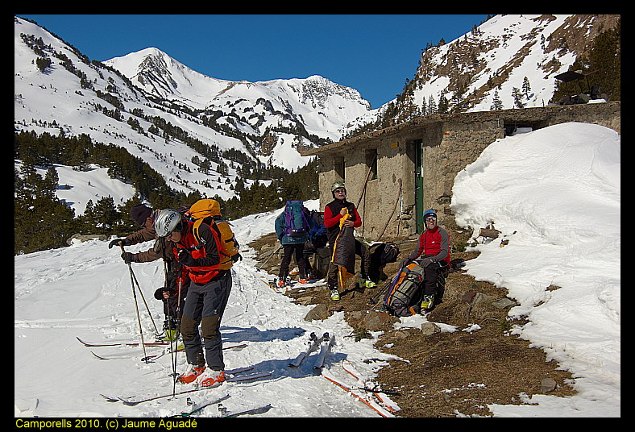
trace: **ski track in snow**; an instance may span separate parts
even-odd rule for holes
[[[17,308],[23,302],[34,301],[42,307],[16,317],[15,324],[18,340],[28,343],[42,331],[70,331],[67,350],[73,361],[81,361],[79,378],[70,386],[81,385],[82,380],[91,379],[96,389],[124,396],[133,388],[136,395],[167,393],[172,389],[173,357],[178,372],[186,368],[185,353],[168,354],[147,363],[141,360],[145,356],[160,353],[165,347],[133,347],[87,348],[74,339],[76,335],[87,341],[114,340],[139,340],[139,330],[135,307],[139,309],[144,340],[153,340],[155,326],[162,329],[163,315],[162,304],[154,299],[153,291],[164,283],[162,261],[131,265],[132,270],[140,285],[135,306],[129,268],[120,260],[120,250],[107,248],[107,242],[92,241],[57,250],[28,255],[15,264],[16,285],[29,287],[16,293]],[[351,398],[315,373],[312,365],[316,358],[314,353],[298,368],[289,368],[288,363],[303,350],[309,333],[350,334],[352,330],[339,313],[323,322],[310,323],[303,320],[310,307],[295,305],[291,299],[271,289],[268,282],[273,276],[254,269],[253,249],[245,247],[243,260],[232,267],[232,290],[221,326],[224,343],[248,343],[247,347],[236,351],[228,350],[223,353],[227,368],[253,366],[255,372],[273,371],[270,379],[245,383],[227,383],[219,388],[205,391],[214,397],[228,391],[232,396],[222,403],[229,411],[272,403],[274,408],[259,416],[281,416],[296,417],[322,411],[332,416],[375,416],[373,412]],[[185,397],[144,403],[133,407],[104,401],[97,390],[90,406],[77,410],[75,406],[85,406],[80,402],[52,400],[54,387],[63,385],[71,371],[48,371],[49,382],[46,389],[33,390],[29,393],[39,395],[39,403],[50,407],[47,412],[62,416],[84,416],[165,417],[183,411]],[[31,399],[17,397],[15,411],[21,415],[38,414]],[[336,345],[324,364],[328,365],[344,357]],[[221,416],[216,405],[201,410],[200,416]],[[92,356],[91,352],[114,355],[114,361],[104,361]],[[67,266],[39,265],[35,263],[61,261],[72,263]],[[150,242],[126,249],[134,252],[144,250],[151,246]],[[278,404],[282,393],[293,399],[293,404]],[[83,376],[96,368],[100,370],[98,379]],[[64,306],[64,299],[69,294],[75,299],[74,305]],[[242,234],[263,235],[245,229]],[[362,351],[374,351],[369,343]],[[202,395],[191,395],[192,400]],[[38,355],[38,348],[31,355]]]

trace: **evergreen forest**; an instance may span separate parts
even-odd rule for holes
[[[129,217],[130,207],[144,201],[154,208],[175,208],[188,207],[200,198],[214,198],[219,201],[224,217],[229,220],[282,207],[287,199],[310,200],[318,197],[317,159],[292,172],[280,167],[260,167],[257,172],[252,172],[252,178],[271,180],[265,183],[257,180],[249,187],[245,187],[246,180],[238,177],[234,187],[237,197],[225,200],[217,196],[203,197],[197,191],[187,194],[174,190],[168,186],[162,176],[141,159],[132,155],[125,148],[93,142],[87,134],[75,137],[55,136],[45,133],[39,136],[32,132],[15,133],[14,158],[23,162],[21,167],[14,170],[14,254],[26,253],[67,246],[67,240],[75,234],[97,234],[123,236],[139,229]],[[88,201],[84,215],[74,215],[74,210],[56,197],[56,190],[61,187],[54,165],[69,165],[78,170],[89,170],[94,165],[108,168],[108,175],[131,185],[136,189],[137,195],[122,204],[116,206],[112,197],[104,197],[95,202]],[[38,174],[37,169],[46,171],[44,176]]]

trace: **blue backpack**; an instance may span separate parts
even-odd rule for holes
[[[291,200],[286,203],[284,214],[285,214],[285,227],[284,231],[285,235],[293,237],[299,236],[303,236],[309,232],[309,224],[304,210],[303,201],[299,200]]]
[[[309,224],[310,225],[309,232],[309,239],[313,244],[317,248],[321,248],[325,246],[328,241],[327,232],[323,222],[323,213],[316,211],[310,211]]]

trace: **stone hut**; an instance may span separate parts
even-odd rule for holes
[[[333,182],[339,180],[345,181],[348,193],[348,200],[355,203],[364,223],[358,232],[368,241],[380,241],[386,238],[406,237],[422,231],[423,223],[421,216],[424,209],[435,207],[443,224],[443,214],[451,214],[450,205],[454,180],[458,172],[477,159],[483,150],[494,141],[520,131],[534,130],[565,122],[593,123],[611,128],[620,133],[620,101],[612,102],[451,114],[439,114],[415,118],[408,122],[302,152],[303,156],[319,156],[320,209],[333,199],[329,188]]]

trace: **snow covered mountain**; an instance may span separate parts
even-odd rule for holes
[[[267,128],[282,127],[294,128],[302,125],[309,134],[333,140],[339,139],[341,129],[346,123],[370,110],[370,105],[356,90],[336,84],[318,75],[303,79],[273,80],[253,83],[244,81],[238,82],[221,80],[209,77],[192,70],[156,48],[150,48],[103,62],[116,69],[150,94],[175,104],[181,104],[189,109],[207,112],[222,112],[219,123],[234,126],[246,133],[262,135]]]
[[[537,15],[495,15],[462,36],[448,43],[442,40],[435,45],[429,44],[421,54],[418,67],[412,80],[408,81],[400,95],[377,110],[376,125],[383,127],[399,123],[415,116],[438,112],[443,103],[447,112],[467,112],[545,106],[549,104],[555,92],[558,74],[568,71],[571,65],[582,56],[588,56],[593,40],[599,33],[617,27],[620,15],[549,14]]]
[[[618,19],[617,15],[496,15],[470,32],[446,45],[430,48],[422,55],[415,79],[414,102],[420,105],[424,99],[433,95],[438,99],[443,92],[446,98],[462,104],[467,111],[486,111],[491,109],[496,92],[501,101],[503,109],[514,108],[513,88],[521,90],[526,76],[531,89],[523,102],[525,107],[543,106],[547,104],[553,95],[556,83],[555,76],[566,71],[580,55],[587,54],[592,40],[599,32],[613,27]]]
[[[15,130],[70,136],[89,135],[93,141],[123,147],[131,154],[140,158],[163,176],[170,187],[185,192],[198,191],[205,195],[228,199],[235,195],[232,186],[240,176],[249,187],[248,171],[263,165],[280,166],[292,170],[305,165],[310,159],[299,155],[298,148],[320,145],[340,138],[343,127],[360,115],[370,111],[370,105],[356,90],[344,87],[317,76],[302,79],[276,80],[256,83],[224,81],[205,76],[186,67],[157,49],[151,48],[106,62],[91,61],[74,47],[35,23],[16,17],[14,23]]]
[[[448,112],[491,110],[496,103],[501,110],[517,107],[519,101],[525,107],[548,105],[554,93],[557,75],[567,70],[581,56],[587,54],[594,36],[617,25],[620,15],[496,15],[450,43],[429,44],[421,54],[418,67],[398,97],[374,111],[355,89],[339,85],[319,76],[258,82],[226,81],[206,76],[187,67],[156,48],[149,48],[103,62],[91,61],[71,45],[32,22],[16,17],[14,26],[15,42],[15,130],[76,136],[86,133],[94,141],[122,147],[148,164],[164,177],[170,188],[188,193],[194,191],[227,199],[235,196],[232,185],[240,178],[250,187],[249,173],[259,166],[281,166],[291,170],[306,165],[310,158],[299,155],[299,150],[338,140],[361,128],[382,128],[429,112],[444,103]]]

